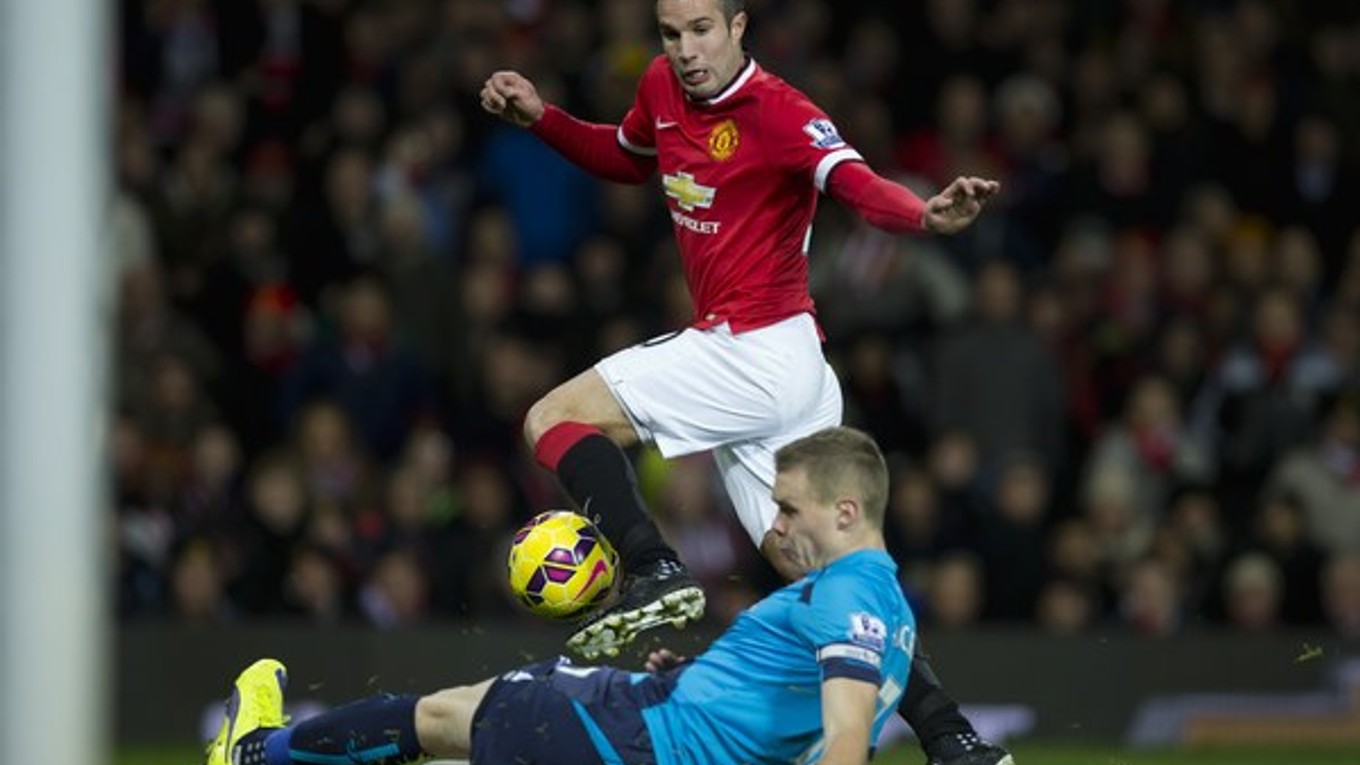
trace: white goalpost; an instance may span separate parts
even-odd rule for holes
[[[85,765],[110,762],[107,711],[112,672],[108,663],[109,517],[99,500],[103,450],[105,342],[103,221],[108,200],[108,98],[116,77],[108,41],[110,3],[103,0],[0,0],[0,741],[4,742],[4,762]]]

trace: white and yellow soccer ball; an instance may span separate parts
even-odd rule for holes
[[[513,593],[529,610],[538,615],[556,619],[568,619],[584,615],[607,599],[615,580],[618,564],[617,553],[599,529],[585,516],[567,510],[554,510],[540,513],[522,526],[515,534],[508,558],[509,580]]]

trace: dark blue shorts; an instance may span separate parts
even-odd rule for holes
[[[638,683],[636,674],[607,667],[577,667],[560,657],[504,673],[493,682],[473,717],[471,765],[656,765],[656,756],[640,710],[664,698],[673,684],[668,678],[647,676]]]

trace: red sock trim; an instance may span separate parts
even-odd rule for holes
[[[578,422],[567,421],[559,423],[549,428],[538,440],[534,449],[534,457],[539,464],[556,473],[558,464],[567,451],[585,438],[594,435],[604,435],[603,431],[594,426]]]

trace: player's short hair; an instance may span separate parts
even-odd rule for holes
[[[717,0],[718,6],[722,13],[724,19],[729,25],[736,15],[746,10],[746,4],[745,0]]]
[[[862,503],[866,515],[875,526],[881,526],[885,513],[888,495],[889,475],[885,460],[875,441],[863,431],[844,426],[825,429],[794,441],[780,448],[775,455],[776,470],[781,473],[799,469],[805,471],[809,485],[819,501],[828,502],[846,492],[856,494]]]
[[[722,8],[725,20],[730,23],[737,13],[745,11],[745,0],[720,0],[720,4]]]

